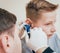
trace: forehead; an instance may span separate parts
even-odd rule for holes
[[[40,21],[43,21],[44,23],[47,22],[55,22],[56,20],[56,11],[51,11],[53,12],[42,12],[40,19]]]

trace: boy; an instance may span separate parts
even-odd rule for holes
[[[48,1],[45,1],[45,0],[32,0],[31,2],[28,3],[27,7],[26,7],[26,17],[27,17],[27,19],[32,28],[37,27],[38,28],[41,27],[42,29],[46,34],[47,35],[48,39],[50,38],[50,39],[53,39],[51,38],[52,34],[54,36],[54,40],[55,40],[55,37],[56,35],[54,35],[56,30],[54,24],[56,22],[56,9],[57,9],[58,5],[55,5],[55,4],[49,3]],[[57,48],[53,48],[54,45],[51,45],[51,47],[56,53],[60,53],[59,51],[60,51],[59,49],[60,47],[57,47]],[[31,53],[31,51],[28,49],[26,48],[26,53]],[[49,45],[52,44],[50,43],[51,41],[48,41],[48,43]],[[56,41],[55,43],[57,43]],[[37,45],[38,43],[36,43]],[[56,49],[58,49],[57,51]],[[37,38],[38,39],[38,38]],[[52,40],[53,41],[53,40]],[[58,44],[57,44],[58,45]],[[24,47],[24,46],[23,47]],[[28,52],[29,51],[29,52]]]

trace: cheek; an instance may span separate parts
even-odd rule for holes
[[[5,53],[4,47],[1,39],[0,42],[0,51],[1,53]]]
[[[14,45],[14,40],[11,38],[10,38],[7,44],[9,44],[9,48],[12,49]]]
[[[6,44],[6,40],[3,36],[2,40],[2,44],[5,51],[7,48]]]
[[[13,50],[14,48],[13,53],[21,53],[21,42],[19,37],[15,36],[14,41],[14,46]]]
[[[14,42],[13,38],[9,37],[8,41],[6,45],[7,46],[6,49],[6,53],[13,53],[13,50],[15,49],[13,49],[15,45]]]
[[[48,35],[50,32],[50,27],[44,26],[42,28],[44,32]]]
[[[0,40],[0,47],[3,47],[2,40]]]

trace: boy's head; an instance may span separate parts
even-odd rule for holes
[[[17,20],[15,15],[11,13],[4,9],[0,8],[0,52],[3,53],[15,53],[15,48],[17,47],[15,38],[15,31],[17,33],[16,30],[17,29],[16,24],[16,20]],[[20,39],[16,37],[17,39],[18,41],[17,42],[20,41],[18,39]],[[17,34],[17,35],[18,35],[19,34]],[[19,43],[17,43],[17,44],[18,44]],[[20,44],[21,44],[21,43],[20,42]]]
[[[56,20],[55,21],[56,17],[56,11],[55,10],[57,9],[58,5],[56,5],[44,0],[33,0],[31,1],[30,1],[26,7],[26,16],[31,23],[32,23],[31,26],[36,27],[42,27],[42,28],[46,33],[46,34],[50,36],[54,34],[53,33],[55,32],[55,29],[54,24]]]

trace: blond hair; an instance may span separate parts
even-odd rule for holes
[[[49,12],[53,11],[59,6],[57,5],[56,5],[44,0],[33,0],[29,2],[26,7],[26,17],[32,19],[30,20],[36,21],[38,19],[38,15],[40,15],[42,11],[43,13],[45,11]]]

